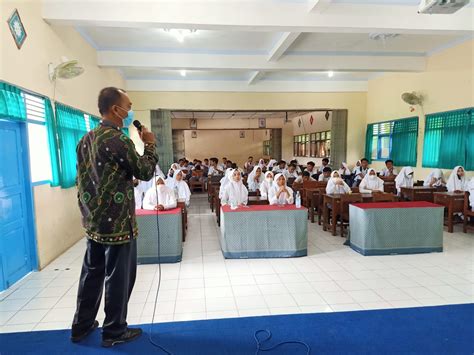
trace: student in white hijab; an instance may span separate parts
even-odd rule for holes
[[[395,183],[397,191],[397,194],[400,195],[402,186],[403,187],[413,187],[414,185],[414,172],[412,168],[410,167],[403,167],[395,179]]]
[[[271,171],[267,171],[264,175],[264,179],[261,184],[259,189],[260,193],[262,199],[268,199],[268,193],[274,183],[273,178],[274,176],[272,172]]]
[[[331,177],[328,182],[326,188],[326,193],[329,194],[344,194],[351,193],[351,189],[344,181],[338,171],[334,171],[331,173]]]
[[[248,192],[247,188],[243,184],[241,174],[239,170],[236,169],[231,171],[228,178],[230,182],[224,187],[223,195],[221,201],[222,205],[228,205],[243,206],[247,205],[248,201]]]
[[[156,177],[156,186],[151,187],[146,193],[143,202],[143,209],[150,210],[156,210],[161,211],[176,208],[177,202],[174,192],[170,188],[165,185],[165,180],[161,177]]]
[[[474,177],[472,177],[469,182],[468,185],[468,190],[470,194],[469,198],[471,209],[473,209],[474,211]]]
[[[360,193],[371,193],[375,191],[382,192],[384,192],[384,181],[378,177],[374,169],[369,167],[367,175],[363,178],[359,186],[359,189]]]
[[[425,178],[423,186],[428,187],[441,187],[446,185],[446,182],[445,182],[443,173],[441,169],[435,169],[430,172],[430,174]]]
[[[275,166],[274,165],[278,163],[278,161],[274,159],[270,159],[270,160],[267,167],[270,169],[271,169]]]
[[[260,159],[258,163],[258,166],[262,169],[262,173],[266,168],[266,167],[264,159]]]
[[[287,180],[283,174],[280,173],[275,176],[273,185],[270,189],[268,195],[270,205],[281,205],[292,204],[294,203],[293,190],[287,186]]]
[[[340,177],[341,177],[345,175],[351,175],[351,170],[349,168],[347,163],[346,162],[342,162],[339,171],[338,170]]]
[[[465,171],[463,167],[461,166],[456,166],[449,177],[446,185],[448,192],[458,192],[467,191],[467,180],[465,176]]]
[[[139,180],[135,178],[133,179],[134,189],[134,195],[135,205],[135,209],[142,209],[143,193],[144,193],[140,185],[140,180]]]
[[[179,170],[174,173],[173,178],[168,178],[166,181],[166,185],[172,190],[173,190],[177,199],[184,200],[186,205],[189,206],[190,202],[191,193],[190,189],[188,185],[184,180],[184,176],[183,171]]]
[[[168,178],[172,178],[174,174],[176,171],[181,170],[179,165],[177,163],[173,163],[168,171],[167,179]]]
[[[252,192],[253,192],[257,191],[260,187],[261,183],[264,181],[264,177],[262,173],[262,167],[261,169],[259,165],[256,165],[248,176],[247,180],[248,190]]]
[[[229,168],[225,170],[224,178],[223,176],[220,181],[220,185],[219,198],[222,199],[224,192],[225,188],[230,182],[230,177],[233,171],[233,169]]]

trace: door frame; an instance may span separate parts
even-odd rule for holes
[[[27,220],[26,226],[28,234],[28,242],[31,270],[24,275],[26,276],[29,272],[38,270],[38,256],[36,232],[36,223],[34,211],[34,207],[33,188],[31,180],[29,150],[29,142],[28,138],[27,121],[23,122],[7,120],[0,116],[0,125],[5,124],[15,124],[19,129],[22,150],[21,154],[23,165],[26,208],[25,212]],[[0,291],[7,289],[6,280],[4,273],[3,266],[0,266]],[[9,285],[10,288],[13,285]],[[19,281],[18,279],[15,283]]]

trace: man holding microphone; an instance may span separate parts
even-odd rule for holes
[[[107,347],[137,339],[141,334],[141,329],[128,328],[126,320],[128,303],[136,279],[137,257],[136,238],[138,234],[135,211],[133,177],[145,181],[153,178],[158,159],[155,149],[155,135],[144,127],[138,132],[145,146],[143,156],[138,154],[132,141],[122,133],[121,128],[130,126],[133,119],[132,103],[124,90],[112,87],[101,89],[98,100],[98,105],[102,120],[100,125],[86,134],[80,141],[77,147],[77,175],[78,201],[87,238],[87,247],[81,273],[77,298],[77,307],[72,326],[71,335],[71,342],[79,342],[86,338],[99,324],[95,319],[99,308],[105,282],[105,317],[102,333],[102,346]]]

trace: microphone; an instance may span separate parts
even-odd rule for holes
[[[143,127],[141,123],[139,122],[141,121],[135,120],[134,119],[133,124],[140,133],[142,131],[142,127]]]

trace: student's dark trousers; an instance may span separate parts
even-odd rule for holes
[[[92,326],[98,313],[105,281],[105,317],[102,334],[102,338],[114,338],[123,334],[128,327],[126,322],[128,302],[135,282],[137,263],[137,255],[136,238],[127,244],[113,245],[101,244],[88,239],[87,246],[81,273],[77,298],[77,307],[72,326],[72,335],[81,334]]]

